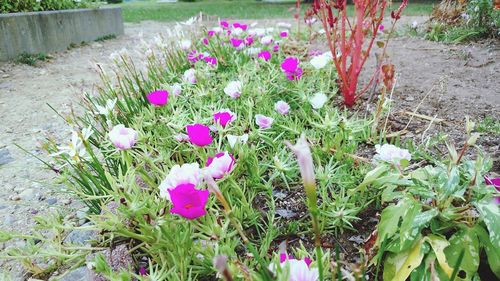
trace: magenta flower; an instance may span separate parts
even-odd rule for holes
[[[277,44],[273,46],[273,52],[278,52],[280,48],[278,44]]]
[[[140,276],[146,276],[148,275],[147,272],[146,268],[144,267],[140,267],[139,272],[138,272]]]
[[[169,92],[165,90],[159,90],[151,92],[147,95],[147,99],[152,105],[157,106],[162,106],[166,105],[168,100]]]
[[[490,179],[490,178],[486,176],[484,177],[485,181],[486,186],[487,185],[491,185],[496,188],[497,191],[500,192],[500,178],[494,178]],[[500,204],[500,196],[498,196],[494,198],[494,202],[497,204]]]
[[[218,65],[217,64],[217,59],[214,57],[208,56],[204,58],[204,61],[208,64],[212,66]]]
[[[235,119],[235,114],[228,110],[222,110],[213,114],[213,117],[216,124],[220,124],[222,127],[226,127],[227,124]]]
[[[129,149],[133,146],[134,146],[137,140],[138,135],[136,131],[134,129],[125,127],[122,123],[118,125],[114,126],[110,132],[109,133],[109,137],[114,146],[121,150],[125,150]]]
[[[236,38],[231,38],[230,41],[233,47],[239,50],[243,48],[244,46],[244,40]]]
[[[241,24],[237,22],[236,22],[232,24],[233,28],[241,28],[243,30],[247,30],[248,26],[245,24]]]
[[[204,38],[203,37],[202,42],[204,45],[208,45],[209,43],[209,42],[208,38]]]
[[[285,38],[288,36],[288,31],[283,31],[280,33],[280,37]]]
[[[224,175],[228,174],[232,171],[234,164],[235,160],[233,156],[227,152],[221,152],[216,154],[212,159],[212,157],[208,157],[205,170],[215,179],[220,179],[224,177]]]
[[[271,57],[271,53],[269,51],[265,50],[263,51],[258,54],[258,58],[260,58],[266,61],[268,61]]]
[[[220,21],[220,25],[222,28],[227,29],[229,27],[229,23],[225,20],[221,20],[223,21]]]
[[[252,36],[249,36],[245,38],[245,45],[247,46],[251,46],[254,42],[254,40]]]
[[[192,50],[194,51],[189,52],[187,56],[188,59],[191,63],[195,63],[201,59],[203,59],[204,55],[202,53],[198,53],[196,50]]]
[[[213,30],[209,30],[207,33],[207,34],[209,37],[213,37],[215,35],[215,31]]]
[[[199,190],[195,189],[195,185],[187,183],[189,184],[182,184],[178,185],[175,189],[168,190],[173,206],[173,207],[170,211],[171,214],[177,214],[191,220],[198,218],[206,214],[206,205],[208,200],[209,194],[209,190]]]
[[[275,110],[282,115],[287,115],[290,109],[290,108],[289,104],[284,101],[280,100],[281,101],[276,102],[275,106]]]
[[[283,263],[287,261],[288,260],[294,260],[294,257],[285,253],[281,253],[280,256],[280,263]],[[312,261],[310,258],[306,257],[305,257],[303,260],[309,268]]]
[[[213,140],[210,133],[210,128],[207,126],[200,124],[194,124],[192,125],[188,125],[186,128],[189,139],[190,142],[195,145],[201,147],[211,144]]]
[[[274,120],[273,118],[265,116],[261,114],[257,114],[255,117],[256,123],[259,127],[261,129],[266,129],[270,128]]]
[[[284,73],[289,80],[298,80],[301,78],[302,72],[302,68],[299,67],[299,63],[300,63],[299,59],[294,57],[287,57],[281,64],[281,68]]]

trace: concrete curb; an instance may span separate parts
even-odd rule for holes
[[[122,11],[120,7],[114,7],[110,8],[84,9],[38,12],[22,13],[0,14],[0,61],[10,60],[22,53],[36,54],[39,53],[48,53],[66,50],[71,44],[79,44],[83,42],[90,42],[104,36],[114,35],[118,36],[124,34],[124,28],[122,16]]]

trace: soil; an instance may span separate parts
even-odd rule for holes
[[[75,210],[81,208],[81,204],[61,192],[62,186],[54,182],[55,174],[46,168],[37,160],[16,147],[17,144],[36,156],[46,159],[39,145],[49,135],[64,143],[70,139],[70,127],[47,104],[64,114],[72,109],[79,110],[78,102],[83,92],[93,92],[95,83],[99,83],[99,76],[94,66],[96,62],[110,63],[109,55],[123,48],[134,49],[141,41],[140,33],[147,40],[154,38],[157,34],[166,32],[169,23],[143,22],[138,24],[126,24],[126,34],[118,38],[102,42],[96,42],[53,55],[52,59],[35,67],[10,63],[0,65],[0,218],[0,229],[28,233],[34,225],[33,215],[54,213],[62,208],[64,215],[75,216]],[[464,140],[464,116],[469,115],[474,120],[479,121],[486,116],[500,120],[500,43],[493,41],[463,45],[451,45],[427,41],[419,38],[399,37],[390,42],[389,53],[397,72],[397,85],[392,98],[394,102],[389,120],[390,130],[395,131],[403,130],[410,118],[404,111],[414,112],[424,115],[444,119],[440,122],[434,122],[414,117],[404,137],[420,142],[422,138],[443,131],[460,147]],[[361,229],[360,233],[348,233],[339,238],[344,249],[349,253],[355,249],[353,239],[359,242],[368,238],[374,226],[374,221],[364,220],[355,228]],[[500,139],[498,135],[487,134],[478,142],[495,161],[494,172],[500,173]],[[1,269],[11,272],[13,280],[25,280],[18,264],[0,262]],[[23,245],[23,240],[0,244],[0,250],[16,245]],[[299,206],[295,212],[300,217],[305,215],[304,210]],[[356,109],[365,111],[366,103],[361,102]],[[423,22],[425,17],[407,19]],[[366,67],[373,69],[373,60]],[[332,244],[336,241],[323,241]],[[377,217],[374,212],[370,217]]]

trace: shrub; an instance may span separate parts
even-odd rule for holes
[[[121,3],[124,1],[122,0],[107,0],[108,5],[109,4],[114,4]]]
[[[0,0],[0,13],[8,13],[27,12],[40,11],[59,10],[81,8],[86,7],[87,5],[86,1],[66,0],[45,0],[41,1],[33,0]]]

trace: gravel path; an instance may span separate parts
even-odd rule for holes
[[[10,64],[0,64],[0,217],[0,229],[29,232],[34,224],[33,216],[54,212],[61,206],[69,214],[73,214],[75,209],[82,206],[60,192],[62,186],[54,184],[55,174],[46,168],[37,160],[16,147],[17,144],[33,154],[46,159],[45,153],[39,149],[41,143],[50,135],[63,142],[70,140],[70,127],[47,104],[60,111],[63,115],[72,109],[79,110],[78,102],[82,93],[93,91],[93,85],[99,82],[99,77],[94,67],[97,62],[110,63],[109,55],[124,48],[134,48],[140,41],[139,33],[147,41],[170,28],[168,23],[143,22],[139,24],[126,24],[125,35],[115,39],[102,42],[93,42],[86,46],[73,49],[55,55],[50,61],[40,63],[38,67]],[[23,280],[18,266],[12,263],[5,263],[0,260],[0,265],[3,270],[12,271],[14,280]],[[0,243],[0,251],[13,244]]]

